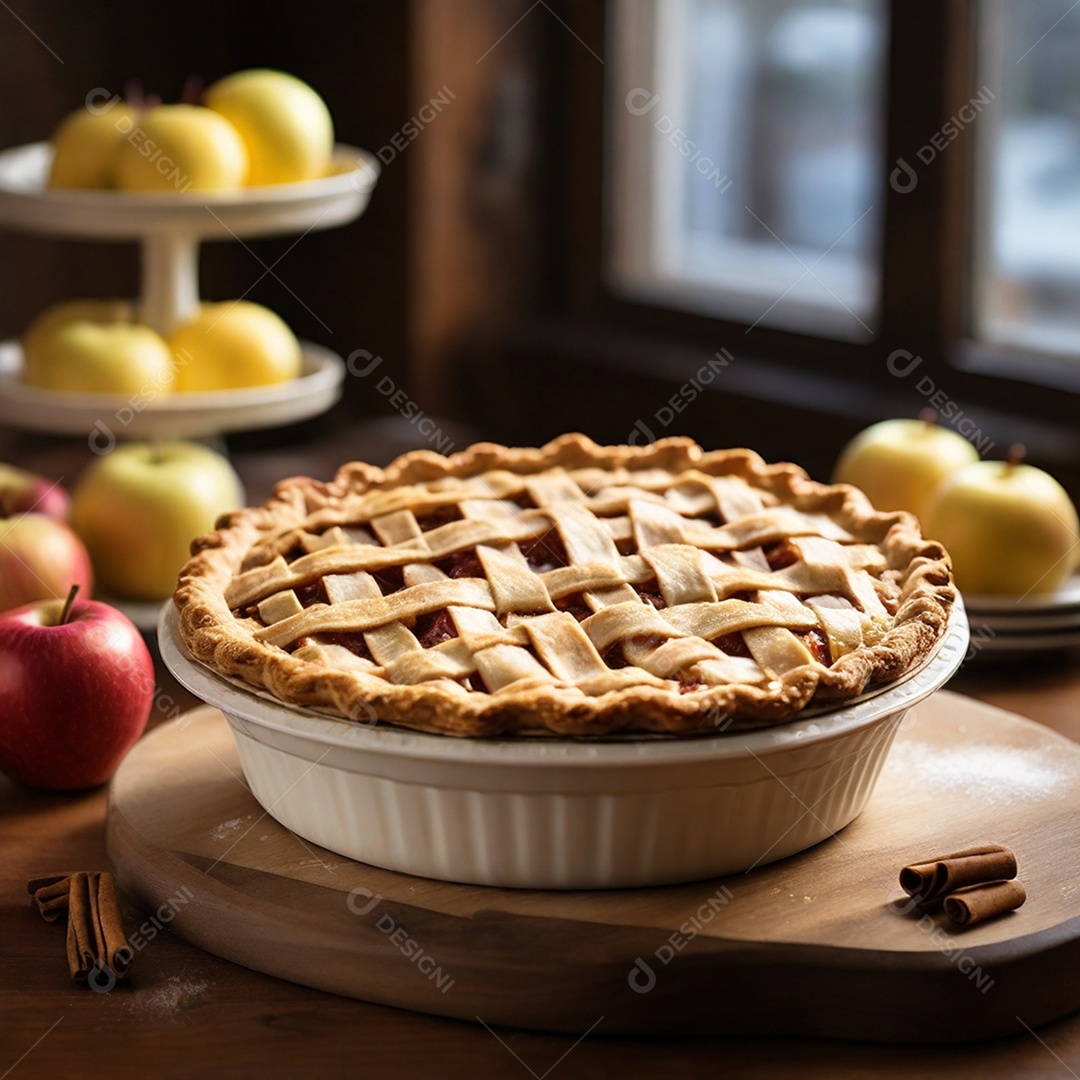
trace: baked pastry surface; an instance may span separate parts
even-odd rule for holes
[[[265,505],[226,515],[215,532],[196,540],[175,592],[183,641],[196,660],[287,702],[356,720],[388,722],[435,733],[471,736],[541,733],[580,736],[633,732],[692,733],[783,722],[824,701],[841,701],[897,679],[920,663],[944,634],[955,595],[945,550],[922,538],[915,518],[903,512],[878,513],[855,487],[815,483],[795,464],[767,464],[749,449],[704,451],[689,439],[671,438],[644,447],[602,446],[574,433],[537,449],[478,444],[450,457],[416,450],[381,470],[358,462],[344,466],[329,484],[302,477],[284,480]]]

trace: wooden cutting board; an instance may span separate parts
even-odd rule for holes
[[[594,1025],[605,1033],[811,1036],[914,1042],[968,1040],[1011,1033],[1080,1009],[1080,746],[1030,721],[942,691],[907,717],[868,807],[853,824],[815,849],[746,874],[675,887],[569,893],[510,890],[439,882],[377,869],[310,845],[266,814],[247,789],[224,717],[204,706],[153,732],[131,751],[111,784],[107,842],[122,884],[151,914],[141,936],[166,925],[207,951],[265,973],[356,998],[486,1023],[581,1034]],[[896,911],[898,869],[912,861],[992,840],[1014,849],[1030,899],[1021,910],[964,932],[936,917]]]

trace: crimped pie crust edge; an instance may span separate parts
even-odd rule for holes
[[[482,442],[446,458],[429,450],[411,451],[382,469],[361,463],[345,464],[329,484],[301,476],[281,481],[265,504],[222,516],[215,531],[196,539],[174,595],[183,643],[195,659],[289,703],[365,722],[372,718],[427,732],[460,736],[491,736],[542,732],[568,736],[602,736],[625,732],[694,733],[771,725],[793,719],[812,702],[849,699],[870,688],[892,682],[918,665],[945,632],[955,596],[948,557],[941,545],[922,538],[916,518],[905,512],[877,513],[857,488],[817,483],[793,463],[766,464],[758,454],[746,449],[704,451],[689,438],[667,438],[644,447],[599,446],[582,434],[566,434],[540,448],[513,448]],[[356,674],[315,665],[259,641],[238,628],[224,593],[245,557],[262,538],[296,525],[315,509],[337,503],[343,495],[472,475],[495,469],[527,474],[558,466],[572,469],[593,466],[630,469],[661,468],[676,474],[688,468],[744,478],[803,512],[825,512],[857,537],[880,546],[892,567],[902,571],[900,605],[891,628],[878,643],[845,655],[825,670],[805,664],[763,686],[730,683],[684,694],[648,686],[630,687],[591,697],[550,686],[490,695],[479,691],[458,695],[426,684],[362,687]]]

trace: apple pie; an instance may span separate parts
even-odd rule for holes
[[[749,449],[705,451],[687,438],[668,438],[645,447],[601,446],[575,433],[535,450],[480,443],[448,458],[427,450],[408,453],[383,470],[359,462],[344,466],[329,484],[302,477],[284,480],[265,505],[224,516],[215,532],[196,540],[175,592],[183,641],[197,661],[286,702],[356,720],[385,722],[430,732],[468,737],[535,733],[593,737],[625,732],[694,733],[783,722],[825,702],[839,702],[892,682],[918,666],[944,634],[956,595],[943,547],[922,538],[915,517],[903,512],[879,513],[855,487],[816,483],[794,464],[767,464]]]

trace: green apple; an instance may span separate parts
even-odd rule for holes
[[[189,557],[191,540],[211,530],[220,515],[244,505],[244,494],[239,478],[226,458],[199,444],[177,441],[158,444],[125,443],[87,467],[80,477],[73,493],[70,523],[86,545],[100,589],[118,597],[141,600],[163,600],[172,594],[178,572]]]
[[[892,419],[873,424],[856,436],[844,449],[835,468],[834,482],[851,484],[861,489],[877,509],[882,511],[909,510],[922,521],[926,513],[930,496],[942,481],[957,469],[978,460],[978,452],[968,441],[955,432],[923,419]]]
[[[25,331],[21,340],[24,356],[23,380],[29,385],[52,390],[93,393],[136,394],[150,390],[157,394],[168,393],[174,380],[174,365],[164,339],[150,328],[134,322],[131,306],[122,301],[74,301],[56,305],[45,310]]]
[[[114,187],[114,164],[121,145],[126,136],[136,128],[138,113],[128,105],[118,102],[106,111],[94,111],[84,108],[74,111],[63,120],[51,137],[54,153],[48,184],[52,188],[74,188],[97,189]]]
[[[260,305],[243,300],[204,304],[194,320],[177,328],[167,338],[168,347],[176,360],[176,391],[206,391],[275,384],[299,377],[302,365],[301,346],[288,326],[277,314]]]
[[[1046,472],[1013,459],[1007,462],[980,461],[966,466],[949,477],[935,492],[925,523],[925,533],[945,546],[951,556],[957,585],[962,591],[978,594],[1021,596],[1052,593],[1065,583],[1075,566],[1080,534],[1077,512],[1064,488]]]
[[[229,120],[239,132],[247,147],[250,158],[249,185],[255,186],[310,180],[325,175],[330,165],[334,137],[331,115],[321,97],[303,81],[280,71],[254,68],[228,76],[209,86],[204,96],[206,105]]]
[[[218,112],[195,104],[159,105],[143,114],[136,129],[122,143],[115,161],[115,182],[121,190],[153,192],[212,192],[233,191],[245,185],[248,173],[248,155],[244,143],[235,127]]]

